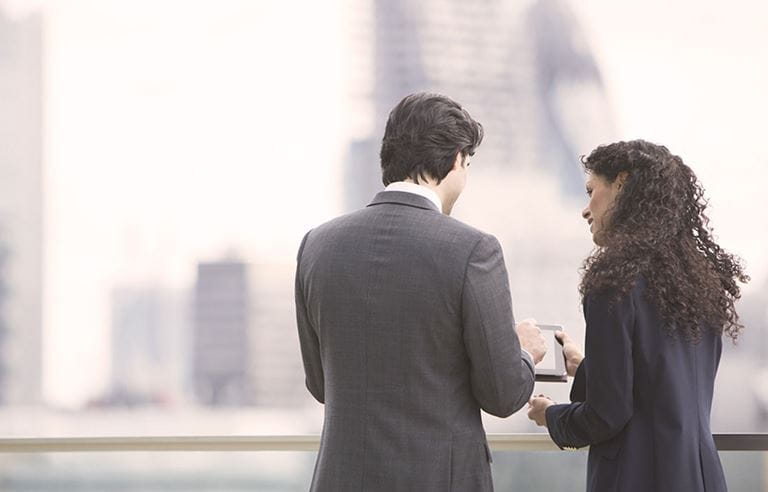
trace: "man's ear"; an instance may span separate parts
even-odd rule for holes
[[[452,170],[457,170],[463,167],[464,167],[465,155],[464,156],[460,150],[456,155],[453,166]]]

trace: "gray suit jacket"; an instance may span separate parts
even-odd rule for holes
[[[492,491],[489,453],[479,409],[500,417],[509,416],[527,403],[534,385],[533,362],[521,352],[514,325],[507,275],[500,245],[495,238],[440,213],[428,199],[409,193],[384,190],[366,208],[325,223],[306,234],[299,251],[296,280],[296,311],[301,348],[308,390],[325,408],[324,427],[311,490],[324,492],[367,491]]]

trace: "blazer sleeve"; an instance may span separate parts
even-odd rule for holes
[[[309,233],[307,233],[302,241],[297,257],[297,263],[295,281],[295,306],[297,323],[300,346],[305,374],[305,383],[308,390],[318,402],[324,403],[324,379],[318,334],[310,321],[307,310],[301,274],[301,258]]]
[[[582,379],[576,393],[583,392],[585,398],[580,402],[550,406],[546,412],[548,430],[554,442],[560,447],[579,447],[598,444],[609,440],[619,434],[633,414],[633,374],[632,341],[634,318],[634,307],[631,293],[613,302],[606,294],[589,294],[585,300],[586,336],[586,356],[579,369]]]
[[[586,358],[584,358],[578,367],[573,381],[570,393],[570,400],[573,402],[583,402],[586,398],[586,375],[585,377],[586,369]]]
[[[462,291],[463,338],[469,359],[472,390],[482,409],[495,416],[506,417],[520,409],[529,401],[534,385],[534,366],[529,357],[522,354],[514,323],[508,277],[500,244],[493,236],[484,235],[475,246],[471,253],[467,264]]]

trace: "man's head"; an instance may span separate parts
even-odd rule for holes
[[[427,93],[417,93],[405,97],[391,112],[387,122],[380,155],[383,181],[385,185],[399,181],[410,181],[435,188],[443,201],[443,211],[448,214],[462,190],[466,180],[466,167],[483,137],[483,126],[476,121],[456,102],[444,96]]]

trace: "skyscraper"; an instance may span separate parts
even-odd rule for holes
[[[382,186],[379,178],[378,151],[389,111],[407,94],[419,91],[443,93],[463,104],[485,126],[486,134],[478,159],[478,173],[544,172],[556,179],[564,193],[573,196],[583,188],[578,157],[612,137],[612,120],[599,70],[584,35],[566,0],[495,0],[488,2],[463,2],[459,0],[427,0],[420,2],[401,0],[373,0],[373,13],[370,17],[374,58],[371,97],[374,130],[368,139],[356,137],[347,156],[345,209],[351,210],[365,205]],[[360,49],[360,57],[368,53]]]
[[[5,301],[7,289],[5,283],[5,273],[6,253],[5,246],[0,242],[0,344],[4,339],[8,330],[4,317],[3,317]],[[0,360],[0,387],[4,386],[8,376],[4,361]]]
[[[248,264],[238,261],[199,263],[193,303],[193,342],[192,364],[193,388],[197,402],[211,406],[239,406],[251,404],[253,400],[253,390],[249,375],[250,344],[249,339],[250,309],[250,290],[248,278]]]
[[[188,328],[187,303],[180,293],[168,289],[152,286],[119,287],[112,292],[112,367],[111,390],[107,401],[112,404],[163,403],[176,403],[183,400],[188,366]]]
[[[299,345],[294,306],[294,286],[295,264],[269,263],[255,264],[252,271],[252,289],[253,309],[251,339],[252,354],[251,367],[257,405],[263,407],[275,407],[294,408],[305,405],[314,401],[306,389],[304,382],[304,374]]]
[[[0,282],[3,286],[2,301],[0,305],[0,376],[0,404],[32,404],[40,401],[41,395],[42,248],[42,21],[41,15],[31,15],[19,20],[9,18],[0,10],[0,243],[3,253]]]

